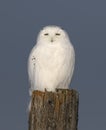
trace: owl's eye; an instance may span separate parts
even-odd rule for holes
[[[47,36],[50,34],[46,33],[43,35]]]
[[[57,33],[54,35],[59,36],[60,36],[60,33]]]

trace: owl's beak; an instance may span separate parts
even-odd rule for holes
[[[54,41],[52,37],[51,40],[52,43]]]

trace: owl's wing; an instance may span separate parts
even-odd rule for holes
[[[29,94],[32,95],[32,91],[34,90],[34,77],[35,69],[36,57],[34,52],[36,51],[35,47],[34,47],[31,52],[28,59],[28,73],[30,85]]]

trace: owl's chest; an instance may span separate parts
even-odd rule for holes
[[[46,48],[41,48],[39,52],[39,54],[38,52],[36,59],[37,57],[37,61],[36,61],[39,67],[42,68],[47,69],[45,68],[49,69],[52,69],[58,67],[62,64],[63,64],[65,57],[66,53],[65,55],[66,51],[61,47],[53,47],[55,48],[51,47],[44,47]]]

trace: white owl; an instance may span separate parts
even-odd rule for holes
[[[46,26],[48,27],[44,27],[40,32],[38,36],[36,45],[33,48],[29,56],[28,63],[28,70],[29,78],[31,85],[30,91],[30,95],[32,94],[33,90],[36,90],[45,91],[45,89],[48,91],[55,91],[56,88],[67,89],[68,89],[72,78],[74,68],[75,60],[75,54],[74,49],[69,39],[68,35],[64,30],[57,26]]]

